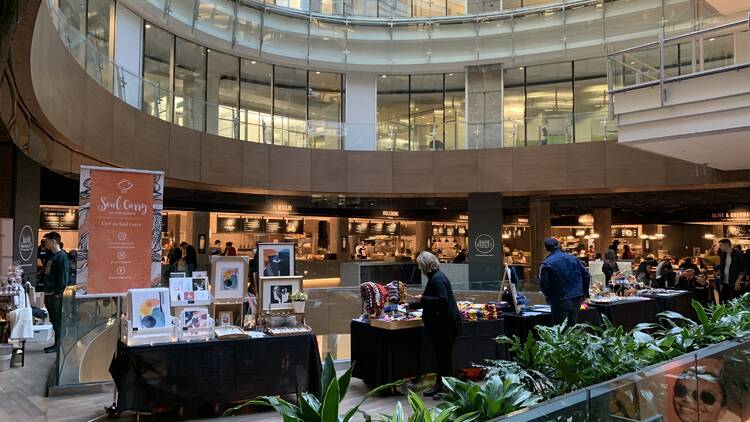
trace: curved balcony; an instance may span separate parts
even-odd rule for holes
[[[343,71],[424,72],[427,64],[430,72],[454,71],[468,65],[491,63],[517,63],[560,60],[606,55],[607,44],[622,49],[663,33],[671,35],[694,30],[695,1],[689,0],[633,0],[629,1],[571,0],[513,10],[470,15],[417,18],[386,18],[337,16],[296,10],[269,4],[223,0],[171,2],[164,0],[119,0],[145,18],[165,26],[169,31],[203,45],[247,57],[266,58],[274,63],[298,67]]]

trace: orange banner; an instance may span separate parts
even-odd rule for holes
[[[151,288],[151,279],[153,216],[153,192],[154,178],[153,174],[95,170],[91,170],[91,189],[88,250],[88,283],[87,292],[91,294],[102,293],[123,293],[132,288]]]

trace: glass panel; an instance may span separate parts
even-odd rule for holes
[[[378,0],[344,0],[344,14],[348,16],[365,16],[376,17],[378,12]]]
[[[410,121],[411,129],[410,142],[411,150],[444,150],[445,141],[443,130],[444,116],[444,87],[443,74],[435,75],[412,75],[410,90]]]
[[[208,53],[207,90],[207,115],[206,132],[230,138],[236,138],[235,123],[238,118],[237,113],[237,108],[239,92],[239,61],[237,57],[211,50]]]
[[[573,100],[570,62],[526,67],[527,82],[526,99],[526,129],[527,145],[542,144],[556,144],[567,143],[572,140],[572,131],[570,116],[573,110]]]
[[[460,23],[442,23],[436,22],[432,24],[431,43],[431,59],[436,62],[441,62],[470,61],[476,59],[476,48],[477,44],[476,29],[476,25],[474,22]]]
[[[587,391],[582,390],[580,391],[571,393],[561,397],[553,399],[525,409],[511,416],[504,416],[497,419],[497,421],[520,422],[550,422],[554,421],[577,422],[589,421],[588,416],[588,402]],[[593,421],[601,421],[598,419],[590,419]]]
[[[461,71],[456,73],[450,73],[445,75],[445,126],[444,130],[445,136],[445,149],[451,150],[462,149],[466,148],[465,102],[465,81],[466,75]]]
[[[113,4],[111,0],[89,0],[87,16],[87,35],[86,70],[89,75],[109,91],[112,92],[113,74],[113,66],[110,53],[110,31],[111,13],[113,9]]]
[[[344,4],[343,0],[310,0],[310,11],[320,13],[331,15],[343,15],[343,10]]]
[[[186,127],[196,130],[203,131],[204,127],[206,75],[206,55],[205,48],[197,44],[178,38],[175,43],[174,98],[175,104],[174,123]]]
[[[234,6],[232,2],[225,0],[211,0],[207,1],[203,0],[199,2],[195,25],[197,29],[227,41],[232,41]]]
[[[86,30],[86,3],[79,0],[60,0],[60,9],[67,22],[63,31],[64,36],[63,41],[67,44],[72,55],[77,62],[83,66],[86,58],[85,43],[85,39],[84,35]]]
[[[601,141],[607,139],[606,127],[608,115],[608,94],[606,68],[606,62],[604,58],[587,59],[574,62],[574,94],[575,116],[575,142]]]
[[[703,70],[707,70],[730,66],[735,64],[734,57],[735,46],[734,45],[734,34],[728,34],[711,36],[706,34],[703,39]],[[747,37],[747,32],[743,34]],[[737,34],[742,36],[742,33]]]
[[[479,33],[478,37],[479,59],[491,59],[510,58],[513,54],[513,21],[509,19],[497,19],[495,20],[480,20],[478,29]]]
[[[590,47],[598,47],[602,45],[604,41],[604,27],[603,23],[604,9],[601,4],[594,6],[584,6],[566,10],[565,15],[565,41],[567,49],[574,49]]]
[[[377,80],[377,121],[378,125],[377,150],[409,150],[409,75],[381,75]]]
[[[446,0],[446,15],[450,16],[454,16],[463,15],[467,13],[466,0]]]
[[[430,46],[430,24],[424,23],[395,26],[392,29],[393,36],[392,53],[394,64],[427,64],[431,55]]]
[[[446,16],[446,0],[412,0],[412,16],[417,17]]]
[[[143,91],[143,104],[141,109],[151,115],[167,121],[172,121],[172,102],[170,77],[172,65],[171,61],[174,38],[171,34],[147,22],[144,26]]]
[[[289,17],[274,13],[265,13],[263,23],[263,39],[262,52],[265,53],[277,54],[283,57],[307,59],[308,51],[308,29],[309,21],[293,17]]]
[[[514,52],[515,56],[531,55],[545,53],[549,56],[553,55],[563,57],[564,51],[563,18],[564,14],[560,11],[556,11],[549,13],[543,13],[524,15],[513,20],[513,24],[514,32],[513,36],[514,46]]]
[[[273,65],[259,63],[254,60],[241,59],[240,131],[240,139],[253,142],[272,143],[272,81]]]
[[[694,4],[698,2],[691,0],[664,0],[664,31],[666,37],[687,33],[695,30],[694,21]]]
[[[750,383],[750,344],[745,337],[744,343],[726,342],[696,352],[696,372],[688,375],[688,380],[697,380],[697,387],[694,392],[688,389],[680,391],[674,388],[675,404],[679,398],[681,404],[696,398],[700,401],[699,412],[699,421],[747,421],[750,414]],[[679,397],[681,393],[685,393],[685,397]],[[691,383],[686,386],[691,387]]]
[[[184,0],[180,1],[174,1],[170,2],[169,7],[169,16],[176,19],[186,25],[192,27],[195,13],[195,0]]]
[[[411,0],[379,0],[379,17],[409,17],[411,14]]]
[[[249,7],[237,7],[236,32],[235,41],[237,45],[243,46],[257,51],[260,47],[261,21],[261,12]]]
[[[307,95],[307,71],[279,66],[275,66],[274,87],[274,144],[301,147],[307,147],[307,105],[306,101]]]
[[[344,63],[346,59],[345,51],[346,47],[345,30],[345,26],[337,23],[333,24],[316,19],[312,19],[310,25],[310,58],[311,62],[319,61],[320,62],[340,64]]]
[[[349,52],[347,56],[347,63],[354,64],[368,64],[372,65],[377,64],[386,65],[391,64],[393,51],[391,41],[391,30],[387,28],[383,28],[379,26],[355,25],[349,23],[347,26],[347,43],[346,47]]]
[[[309,2],[306,0],[276,0],[275,5],[287,7],[298,10],[307,11],[309,10]],[[270,0],[266,3],[275,3]]]
[[[524,68],[508,68],[504,69],[504,87],[503,110],[504,117],[503,142],[504,147],[525,146],[525,77]]]
[[[612,45],[613,50],[619,50],[655,40],[661,30],[662,8],[662,0],[632,0],[628,2],[608,2],[604,3],[605,29],[606,42]]]
[[[309,120],[311,121],[310,144],[312,148],[336,149],[340,148],[340,128],[342,97],[341,89],[342,83],[340,73],[314,72],[310,71],[309,76],[308,103]]]

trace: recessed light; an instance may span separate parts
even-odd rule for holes
[[[317,71],[314,73],[319,75],[321,72],[319,71]]]
[[[448,76],[453,76],[454,74],[453,73],[449,73]]]
[[[146,29],[150,29],[151,27],[151,25],[147,23],[145,26]]]
[[[382,76],[381,74],[381,78],[385,79],[387,77],[384,73]]]
[[[712,38],[709,39],[710,42],[714,41],[716,39],[712,37]]]
[[[519,70],[524,70],[524,67],[519,67]]]
[[[253,60],[252,59],[251,64],[256,64],[256,62],[257,61]]]

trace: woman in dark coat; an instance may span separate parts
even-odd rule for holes
[[[439,261],[432,253],[424,251],[418,256],[417,263],[420,269],[426,276],[428,280],[426,287],[418,302],[410,303],[410,308],[423,308],[422,317],[425,331],[431,340],[436,358],[437,368],[436,386],[424,393],[425,396],[433,396],[443,389],[442,376],[453,376],[452,356],[455,339],[461,328],[462,321],[449,279],[439,269]]]

